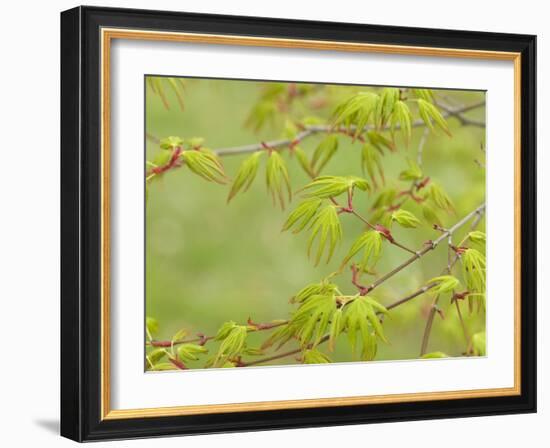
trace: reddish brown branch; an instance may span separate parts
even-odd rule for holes
[[[424,248],[415,253],[415,255],[411,257],[375,281],[369,286],[369,290],[372,290],[407,267],[430,251],[435,249],[442,241],[461,227],[473,217],[483,212],[485,208],[485,203],[484,203],[469,213],[451,227],[444,232],[436,240],[425,242]]]
[[[189,343],[199,343],[199,345],[203,345],[207,342],[215,338],[215,335],[208,336],[198,333],[196,338],[184,340],[172,341],[165,340],[161,341],[156,341],[154,340],[146,342],[146,345],[149,345],[153,347],[159,347],[168,348],[177,345]],[[286,320],[278,322],[262,323],[259,324],[253,323],[249,318],[248,325],[256,328],[247,330],[251,332],[269,330],[286,324],[289,322]]]

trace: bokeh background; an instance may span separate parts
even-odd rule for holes
[[[248,192],[236,196],[230,204],[226,202],[229,186],[207,182],[184,167],[169,173],[149,186],[146,213],[146,313],[161,324],[156,339],[169,339],[182,327],[193,333],[214,334],[223,322],[231,320],[244,324],[250,316],[256,323],[288,318],[291,309],[289,298],[307,284],[317,282],[338,267],[342,258],[363,229],[361,222],[350,215],[342,216],[344,237],[331,262],[315,267],[306,254],[307,232],[296,235],[280,230],[288,214],[297,203],[296,196],[285,212],[273,205],[265,186],[265,158],[254,183]],[[167,87],[164,100],[150,89],[146,89],[146,132],[158,138],[172,136],[205,138],[205,146],[214,149],[238,146],[282,137],[284,121],[278,118],[258,132],[246,124],[249,114],[269,84],[265,82],[182,78],[185,88],[183,92],[184,108],[178,107],[178,97]],[[443,216],[444,224],[451,225],[483,202],[485,195],[485,169],[475,160],[484,162],[485,129],[463,125],[452,116],[448,121],[452,135],[451,139],[441,132],[428,134],[423,153],[423,172],[443,187],[454,202],[456,213]],[[383,325],[389,344],[379,343],[377,360],[418,358],[424,326],[432,297],[423,295],[393,310]],[[418,289],[427,280],[440,274],[447,261],[447,247],[443,243],[437,250],[414,263],[377,289],[373,295],[383,304],[388,304]],[[435,318],[428,351],[440,351],[459,357],[466,349],[463,333],[455,311],[447,298],[439,302],[446,319]],[[295,105],[297,112],[328,119],[335,105],[357,87],[327,86]],[[360,164],[360,144],[341,136],[338,152],[323,171],[326,175],[362,175]],[[408,148],[399,140],[398,151],[383,158],[387,182],[405,187],[407,183],[396,181],[399,172],[406,168],[406,157],[414,158],[424,128],[416,128]],[[410,247],[419,248],[425,240],[436,238],[439,234],[425,225],[417,229],[401,229],[395,226],[393,232],[397,240]],[[450,105],[472,104],[484,99],[484,92],[436,90],[435,95]],[[398,248],[385,244],[377,270],[383,274],[410,256]],[[306,184],[308,179],[296,162],[284,151],[294,191]],[[463,305],[463,314],[472,334],[485,329],[485,313],[469,313]],[[345,335],[330,356],[334,361],[350,361],[351,357]],[[225,172],[232,178],[246,156],[223,157]],[[354,205],[367,216],[374,195],[357,194]],[[336,279],[343,293],[356,293],[347,273]],[[321,139],[321,135],[305,139],[300,146],[310,155]],[[146,139],[146,158],[151,159],[160,151],[158,144]],[[467,117],[484,121],[486,111],[483,107],[467,113]],[[249,338],[259,344],[268,334],[259,331]],[[469,228],[465,225],[453,240],[460,241]],[[272,362],[283,364],[296,363],[292,357]],[[485,230],[483,219],[477,229]]]

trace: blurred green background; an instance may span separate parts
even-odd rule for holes
[[[306,284],[317,282],[336,269],[353,242],[363,230],[362,223],[350,215],[342,215],[344,238],[331,262],[315,268],[306,255],[307,231],[297,235],[281,231],[282,224],[297,202],[297,197],[284,212],[273,204],[266,190],[264,158],[256,179],[248,192],[236,196],[230,204],[226,203],[229,186],[207,182],[184,167],[168,173],[150,185],[146,210],[146,314],[158,320],[160,327],[156,339],[168,339],[182,327],[193,333],[214,334],[223,322],[231,320],[244,324],[249,317],[256,322],[267,322],[274,319],[286,319],[293,308],[288,299]],[[146,102],[146,132],[156,137],[179,136],[183,138],[205,137],[205,146],[215,149],[244,145],[281,137],[284,121],[276,119],[259,133],[244,125],[250,112],[269,83],[231,80],[183,79],[185,108],[180,110],[175,93],[166,87],[165,98],[171,108],[166,108],[161,97],[148,88]],[[448,118],[452,139],[440,132],[429,134],[423,152],[423,171],[446,190],[454,203],[457,212],[444,217],[444,224],[451,225],[483,202],[485,195],[485,171],[474,160],[484,161],[484,128],[460,126],[458,119]],[[392,311],[383,326],[390,344],[379,343],[377,360],[418,358],[425,321],[432,298],[424,294]],[[427,279],[440,275],[447,261],[447,247],[443,243],[437,250],[414,263],[377,289],[373,294],[382,304],[388,304],[418,289]],[[439,302],[446,319],[436,317],[428,351],[440,351],[459,357],[467,348],[455,310],[446,298]],[[336,103],[357,87],[329,86],[294,105],[298,114],[311,114],[328,119]],[[337,153],[324,170],[323,174],[363,176],[360,166],[360,144],[342,135]],[[398,173],[406,168],[406,157],[416,159],[416,151],[424,128],[416,128],[408,148],[399,140],[398,151],[383,158],[387,182],[406,189],[407,183],[397,181]],[[412,248],[420,248],[423,242],[437,237],[438,233],[425,225],[417,229],[401,229],[395,226],[393,232],[397,240]],[[484,92],[434,91],[437,97],[452,105],[476,103],[484,99]],[[382,275],[410,256],[396,247],[385,244],[377,269]],[[284,151],[294,192],[309,181],[296,161],[289,158],[288,151]],[[463,314],[471,333],[485,330],[485,314],[468,314],[467,307],[463,306]],[[331,358],[336,361],[351,361],[346,337],[342,336]],[[246,156],[223,157],[225,172],[232,178]],[[355,206],[367,217],[374,195],[356,194]],[[335,279],[344,293],[356,293],[346,272]],[[310,155],[323,136],[319,135],[304,140],[300,146]],[[149,160],[160,150],[158,145],[147,139],[146,152]],[[484,120],[486,111],[483,107],[467,113],[468,117]],[[251,335],[251,340],[260,343],[269,333],[259,332]],[[469,228],[465,225],[453,240],[459,242]],[[295,362],[294,358],[284,358],[273,363],[287,364]],[[485,230],[483,220],[478,229]]]

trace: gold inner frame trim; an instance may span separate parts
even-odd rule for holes
[[[101,346],[101,420],[190,415],[235,412],[294,409],[438,400],[509,396],[521,394],[521,340],[520,314],[521,310],[521,238],[521,53],[462,49],[310,40],[168,32],[147,31],[132,29],[101,28],[101,157],[102,212],[101,221]],[[110,206],[110,52],[112,39],[119,39],[265,47],[390,54],[420,56],[445,57],[514,61],[514,169],[515,173],[514,222],[514,264],[515,276],[514,299],[514,387],[505,388],[378,395],[254,402],[115,410],[110,408],[110,375]]]

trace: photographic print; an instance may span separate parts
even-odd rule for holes
[[[147,75],[145,79],[145,214],[146,218],[145,265],[146,279],[145,370],[153,371],[404,360],[485,356],[486,299],[485,292],[485,91],[435,90],[405,86],[342,85],[268,81],[186,78]]]
[[[536,36],[451,30],[86,7],[76,7],[61,14],[61,435],[79,441],[150,437],[536,412]]]

